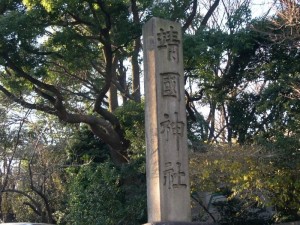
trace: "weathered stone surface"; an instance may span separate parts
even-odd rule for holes
[[[155,222],[151,223],[143,224],[145,225],[217,225],[219,224],[213,223],[205,223],[189,222]]]
[[[157,18],[153,18],[144,25],[143,30],[144,63],[145,81],[145,109],[146,131],[147,159],[147,185],[148,207],[148,222],[159,221],[191,221],[190,198],[190,190],[188,168],[187,135],[187,129],[185,105],[183,67],[182,42],[181,25],[177,23]]]

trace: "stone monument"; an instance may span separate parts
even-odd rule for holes
[[[190,197],[190,189],[188,169],[187,130],[185,102],[183,64],[182,43],[182,36],[181,27],[179,23],[169,21],[157,18],[152,18],[144,25],[143,30],[144,63],[145,81],[145,105],[147,161],[147,190],[148,212],[148,224],[188,224],[191,220]]]

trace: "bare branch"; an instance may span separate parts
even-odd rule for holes
[[[191,13],[187,19],[185,23],[182,28],[183,30],[183,32],[187,30],[187,28],[191,25],[194,18],[196,14],[198,5],[198,0],[193,0],[192,12]]]
[[[201,22],[201,27],[205,27],[206,26],[209,19],[212,15],[214,11],[215,11],[220,2],[220,0],[215,0],[215,2],[213,3],[209,9]]]

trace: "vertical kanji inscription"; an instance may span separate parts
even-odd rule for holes
[[[160,133],[164,134],[166,142],[167,141],[169,140],[169,135],[171,134],[175,136],[180,136],[182,137],[184,133],[184,122],[178,120],[178,112],[174,112],[175,116],[175,120],[170,120],[170,118],[169,114],[165,113],[164,115],[164,119],[160,124],[161,129]]]
[[[173,73],[168,72],[164,73],[161,73],[162,95],[165,96],[176,97],[176,99],[179,95],[179,74],[177,73]]]
[[[174,164],[171,162],[167,162],[166,164],[165,162],[164,179],[164,186],[169,189],[176,188],[186,188],[187,186],[187,185],[184,180],[185,176],[185,172],[181,170],[181,163],[179,162],[178,161],[174,167]]]
[[[147,153],[146,155],[147,181],[148,219],[150,225],[157,222],[187,222],[191,221],[190,197],[190,191],[188,167],[187,134],[184,88],[182,45],[182,30],[179,23],[169,21],[157,18],[153,18],[145,24],[143,30],[145,85],[145,117]]]
[[[170,26],[168,31],[162,28],[160,28],[158,34],[157,32],[158,48],[162,49],[162,48],[167,50],[167,59],[172,62],[178,63],[179,61],[179,46],[180,42],[179,37],[179,32],[176,30],[175,30],[173,26]]]

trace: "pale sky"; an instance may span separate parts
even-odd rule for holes
[[[252,5],[251,9],[252,11],[253,17],[258,17],[266,15],[268,12],[269,14],[267,15],[269,15],[273,14],[275,9],[274,8],[274,0],[252,0]],[[271,11],[270,9],[271,7]]]

